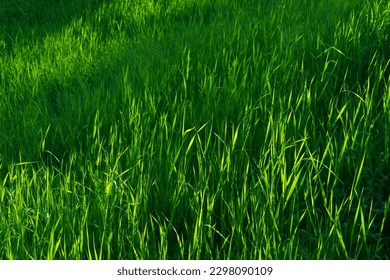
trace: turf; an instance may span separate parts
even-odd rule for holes
[[[373,259],[389,259],[390,158],[390,13],[388,1],[299,0],[253,0],[239,1],[217,0],[145,0],[129,1],[1,0],[0,5],[0,259]]]

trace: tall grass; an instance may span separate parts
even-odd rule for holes
[[[3,0],[0,7],[0,259],[389,259],[390,151],[389,4],[385,1],[288,1],[196,1],[192,0],[160,1],[145,0],[131,1],[58,1],[11,1]]]

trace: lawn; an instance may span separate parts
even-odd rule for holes
[[[0,0],[0,259],[374,259],[390,259],[390,5],[388,1],[338,0],[233,0]]]

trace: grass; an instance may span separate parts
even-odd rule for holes
[[[389,4],[385,1],[300,0],[252,1],[164,0],[14,1],[3,0],[0,4],[0,259],[389,259],[390,151]]]

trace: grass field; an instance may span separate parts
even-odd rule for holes
[[[390,259],[390,5],[388,1],[330,0],[249,0],[241,1],[219,0],[0,0],[0,259]]]

